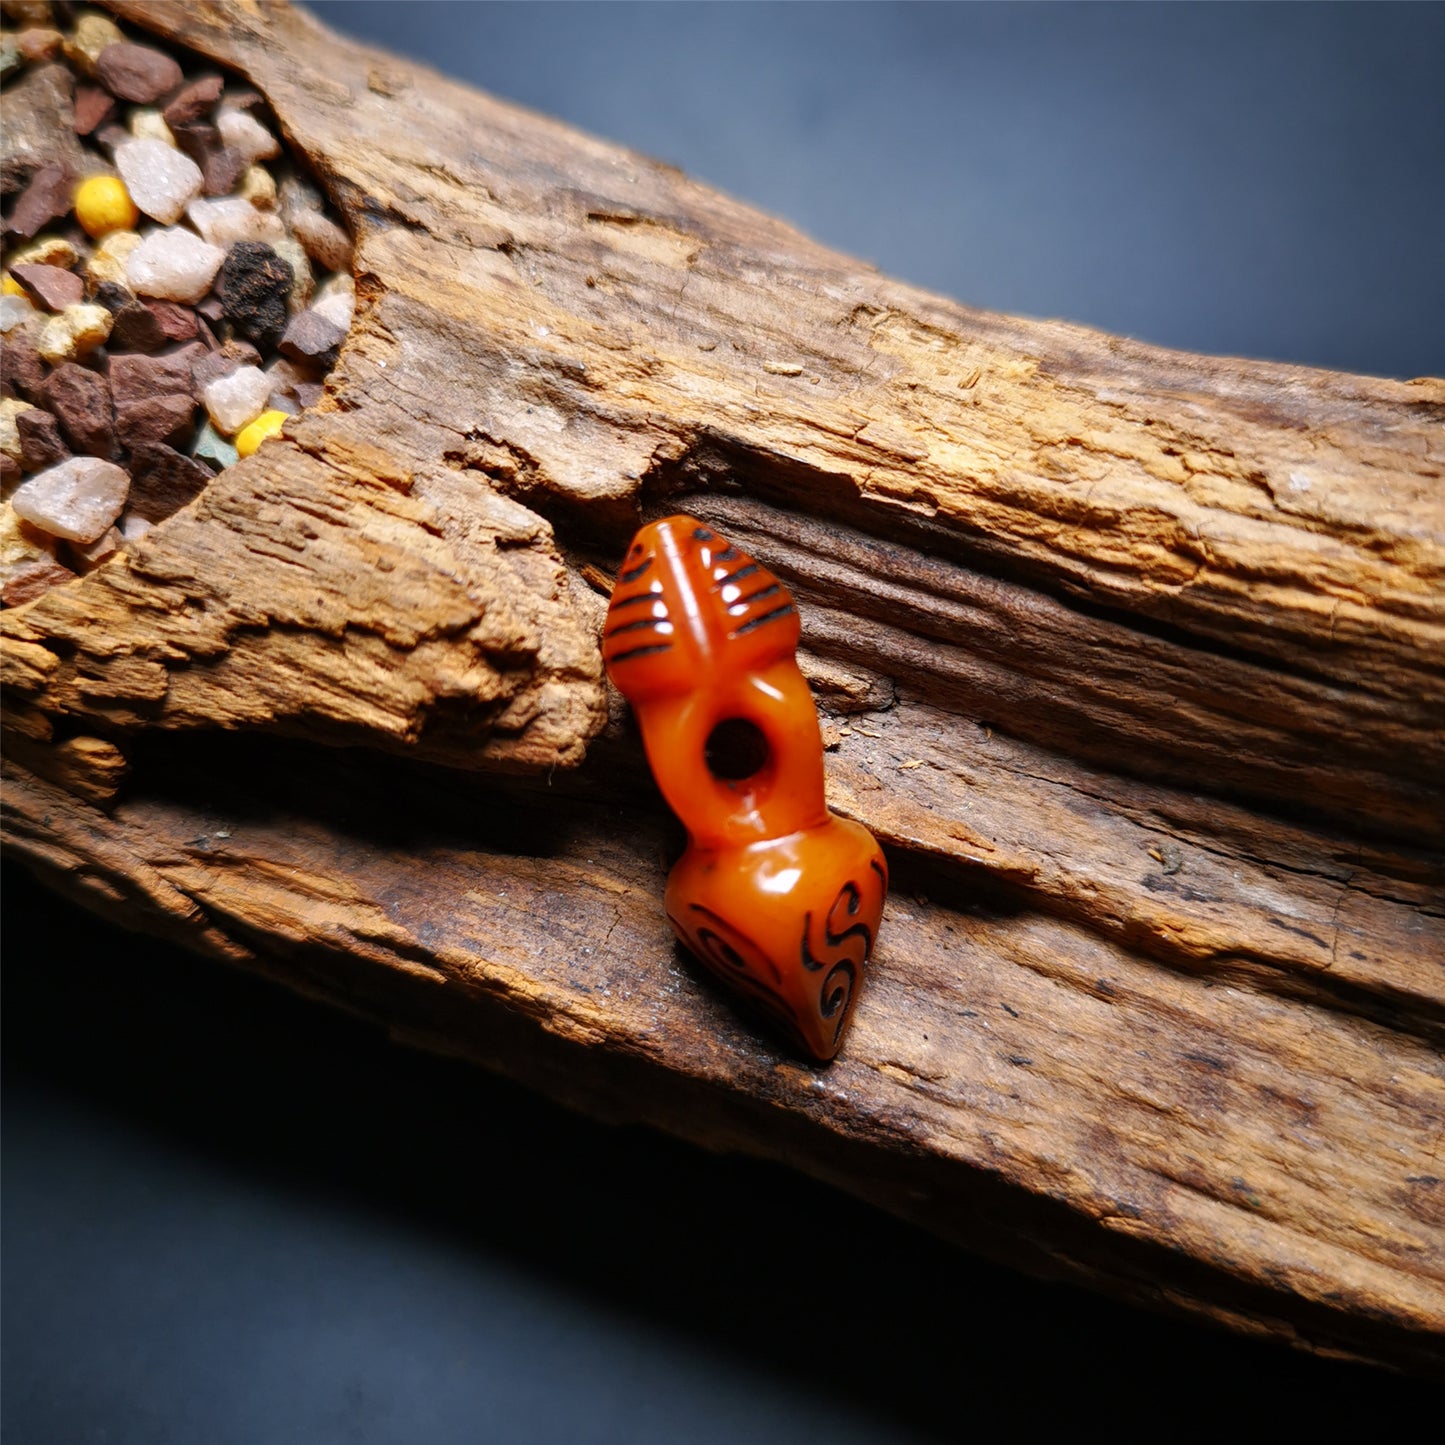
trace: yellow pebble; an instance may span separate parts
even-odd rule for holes
[[[88,291],[93,293],[107,280],[127,287],[127,258],[141,243],[141,237],[136,231],[118,230],[109,233],[98,242],[84,266]]]
[[[96,238],[117,230],[130,230],[137,224],[139,213],[123,181],[116,177],[100,175],[83,180],[76,189],[74,206],[77,219],[89,235]]]
[[[25,291],[8,271],[3,275],[3,282],[0,282],[0,294],[8,296],[22,296],[26,295]]]
[[[44,360],[56,365],[92,351],[106,341],[112,328],[113,317],[106,307],[90,304],[78,304],[67,307],[47,321],[37,340],[37,349]]]
[[[153,107],[138,107],[132,113],[128,127],[132,136],[137,139],[151,138],[160,140],[166,145],[177,148],[175,136],[159,110]]]
[[[262,210],[275,210],[277,203],[277,188],[274,179],[266,168],[258,164],[252,164],[242,175],[237,192],[242,198],[247,200],[256,208]]]
[[[98,57],[109,45],[123,42],[126,38],[112,20],[96,11],[87,9],[77,17],[72,33],[64,42],[64,53],[74,66],[87,76],[95,77]]]
[[[280,410],[267,410],[240,431],[234,439],[234,445],[239,456],[246,457],[254,453],[264,440],[279,433],[289,414]]]
[[[27,245],[16,250],[8,258],[10,266],[25,264],[45,264],[58,266],[62,269],[69,269],[75,265],[79,256],[73,245],[62,237],[50,233],[38,237]]]

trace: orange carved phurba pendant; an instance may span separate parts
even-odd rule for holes
[[[822,743],[814,703],[794,657],[801,626],[791,595],[771,573],[695,519],[676,515],[641,529],[624,561],[608,610],[602,651],[610,676],[635,709],[652,770],[667,801],[688,829],[689,846],[670,874],[665,903],[673,929],[686,947],[817,1060],[835,1056],[858,996],[885,900],[888,874],[881,850],[865,827],[830,814],[825,802]]]

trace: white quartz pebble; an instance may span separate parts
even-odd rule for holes
[[[15,327],[27,321],[38,319],[39,315],[27,297],[10,295],[0,296],[0,334],[8,333]]]
[[[319,301],[339,293],[343,293],[355,297],[355,280],[348,272],[340,272],[328,276],[317,286],[315,294]]]
[[[349,236],[338,224],[319,212],[301,209],[297,209],[287,217],[294,234],[311,259],[324,270],[337,271],[349,267],[352,260],[352,244]]]
[[[353,294],[342,292],[336,292],[320,300],[315,301],[310,309],[317,315],[325,318],[344,330],[349,329],[353,320],[355,303]]]
[[[228,197],[216,200],[196,199],[189,203],[186,214],[206,242],[224,249],[239,241],[269,242],[285,235],[281,220],[275,213],[258,210],[247,201],[238,197]]]
[[[126,142],[116,149],[114,159],[134,203],[140,210],[165,225],[170,225],[180,217],[189,202],[201,192],[203,183],[202,172],[189,157],[158,139],[146,138]]]
[[[217,115],[216,122],[223,145],[237,149],[251,162],[272,158],[279,154],[280,146],[275,137],[248,113],[223,106]]]
[[[251,422],[265,410],[272,390],[272,380],[257,366],[242,366],[229,375],[218,378],[205,387],[201,398],[216,428],[227,435],[233,435]]]
[[[102,459],[82,456],[70,458],[33,476],[16,490],[9,500],[17,515],[49,535],[80,543],[93,543],[109,529],[124,508],[131,480],[122,468]]]
[[[198,302],[206,295],[225,257],[223,250],[184,230],[171,229],[152,232],[126,257],[126,275],[131,290],[136,294],[191,304]]]

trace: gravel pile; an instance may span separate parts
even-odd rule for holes
[[[319,394],[353,316],[352,242],[316,187],[283,153],[276,124],[260,95],[198,61],[128,35],[106,14],[56,0],[3,0],[0,9],[0,177],[4,222],[0,338],[0,600],[16,606],[102,564],[195,497],[218,470],[251,453]]]

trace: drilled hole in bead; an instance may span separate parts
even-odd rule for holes
[[[710,733],[705,746],[705,762],[713,776],[723,782],[740,782],[753,777],[764,769],[770,758],[770,749],[763,731],[747,719],[733,718],[719,723]]]

